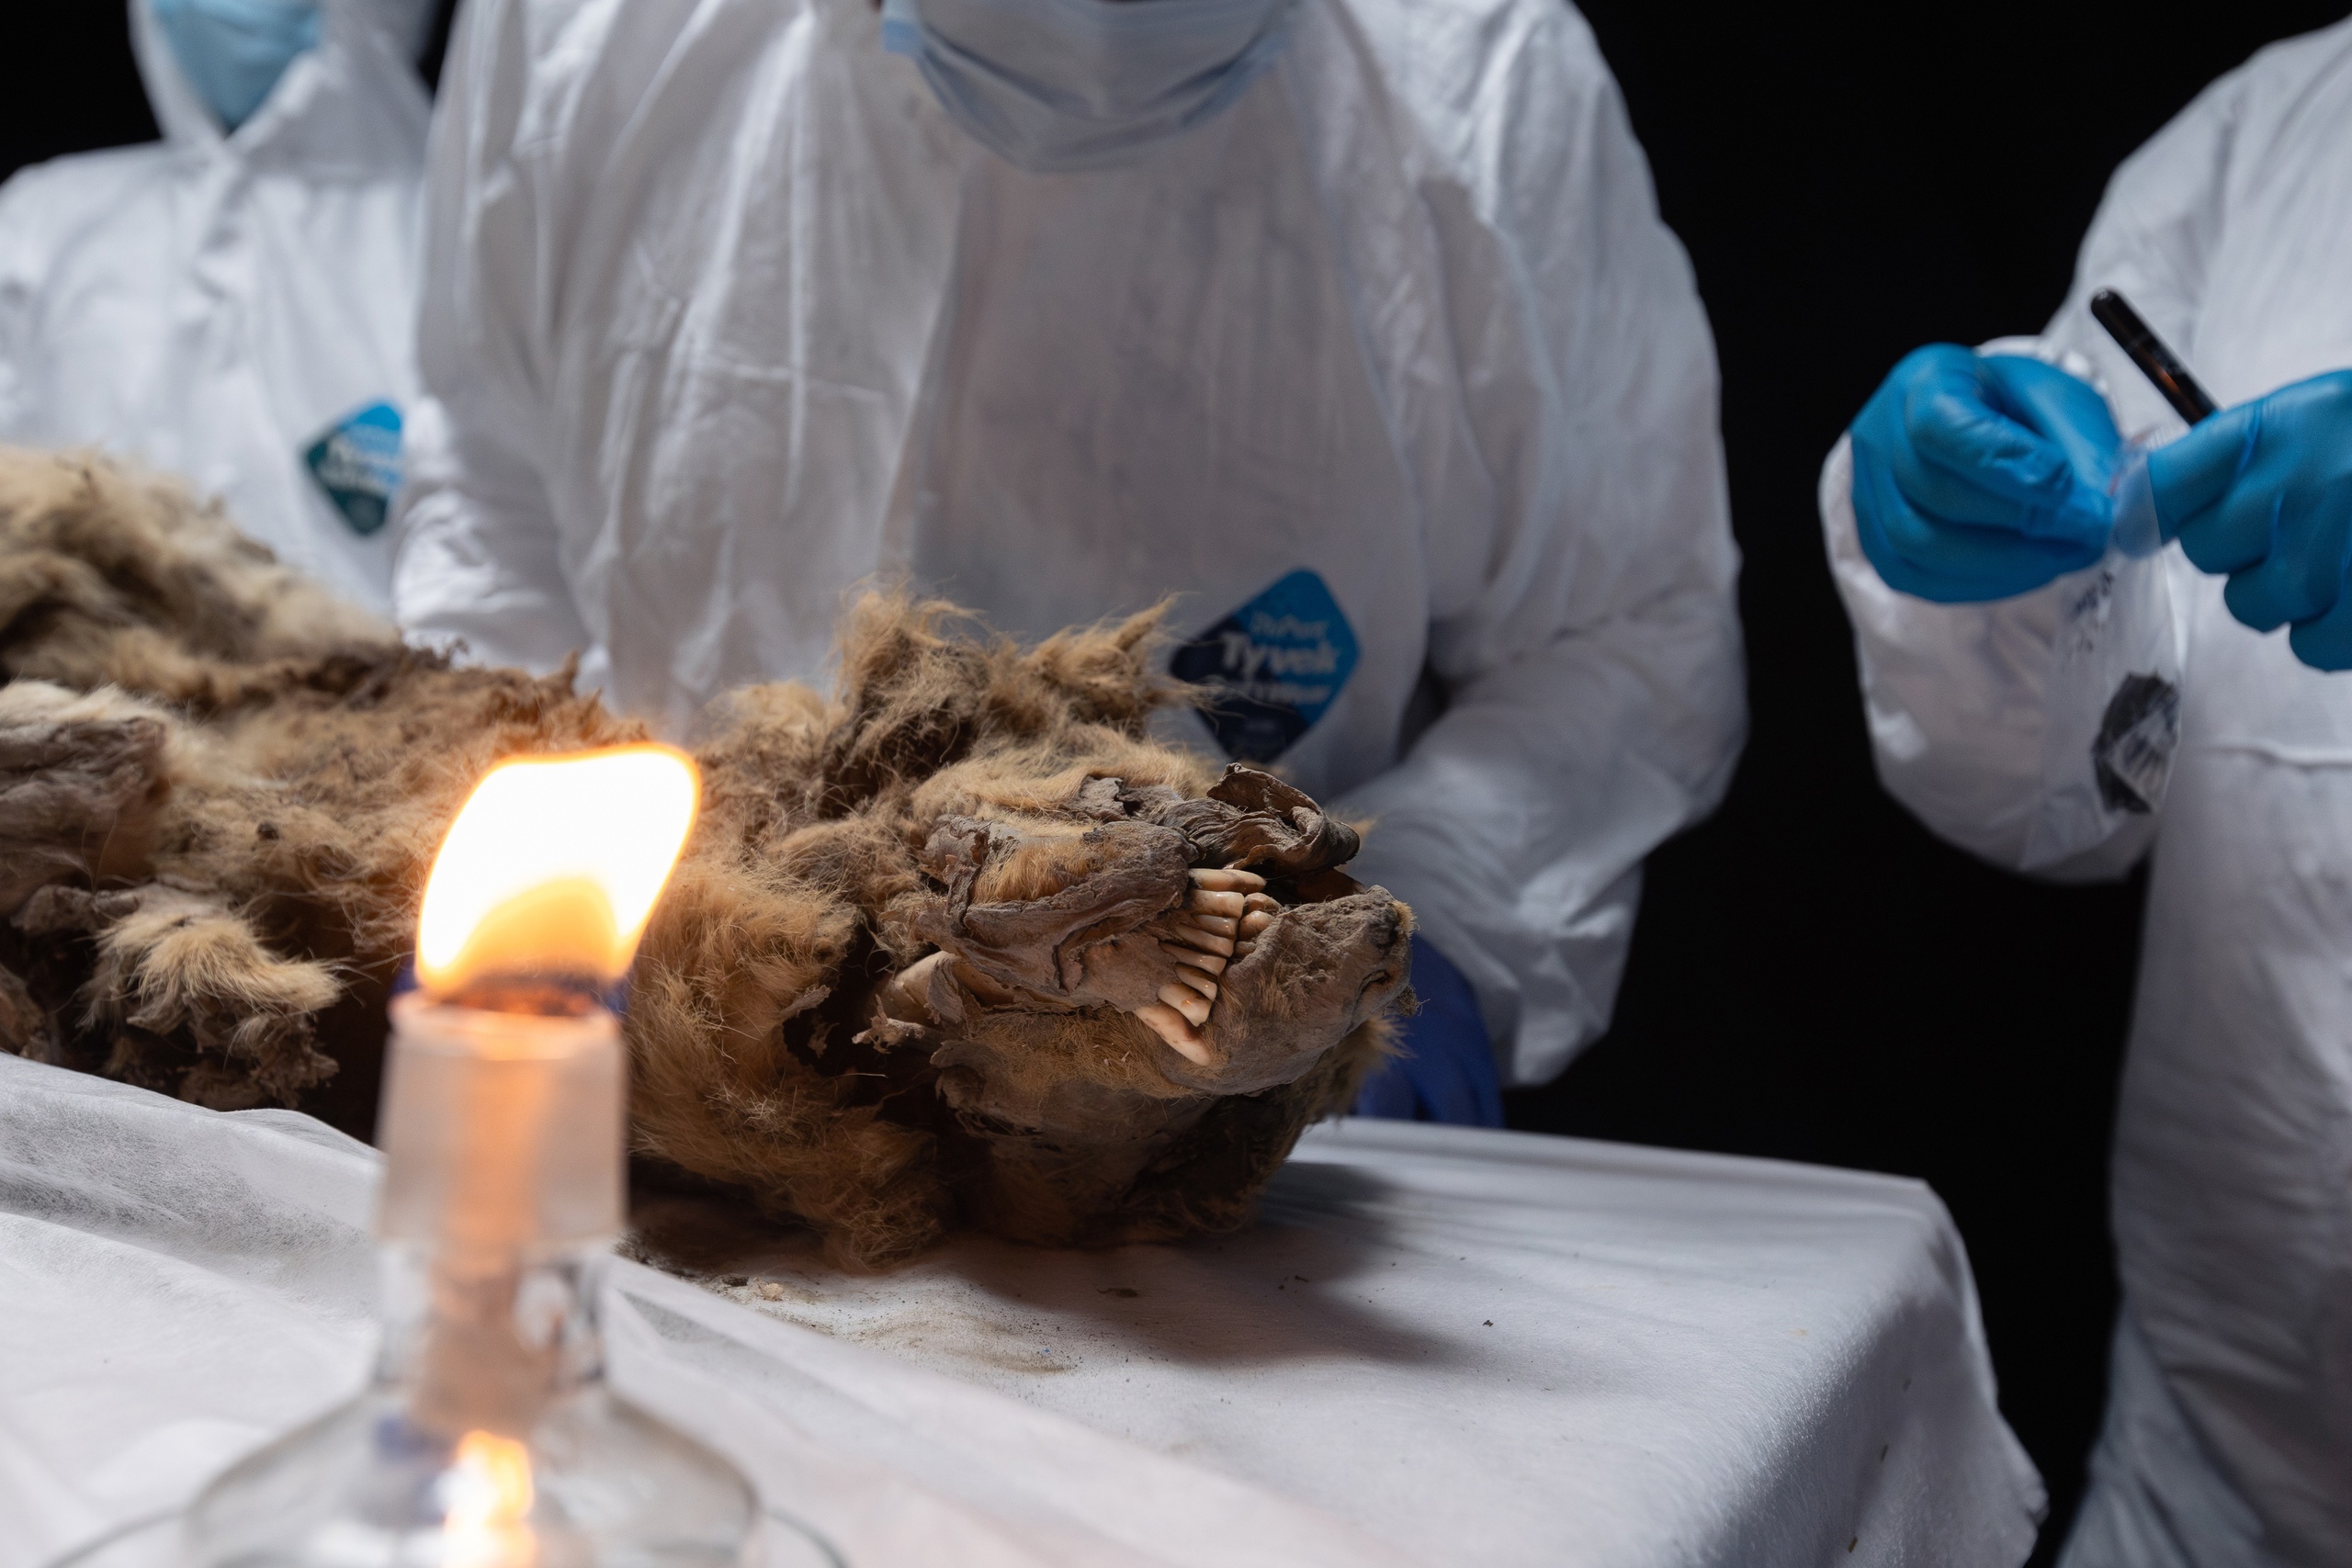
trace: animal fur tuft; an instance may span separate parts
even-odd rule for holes
[[[1403,998],[1409,912],[1338,871],[1356,836],[1267,774],[1210,769],[1148,736],[1149,716],[1190,693],[1166,676],[1161,611],[1067,631],[1024,649],[939,601],[872,594],[844,617],[837,694],[781,682],[735,692],[706,717],[704,814],[639,951],[628,1010],[634,1157],[647,1177],[731,1192],[763,1215],[815,1225],[843,1265],[872,1268],[912,1254],[960,1224],[1046,1243],[1171,1236],[1238,1224],[1306,1122],[1343,1106],[1385,1047],[1387,1012]],[[303,1105],[363,1134],[370,1128],[389,988],[409,953],[425,869],[465,794],[496,760],[616,744],[645,733],[557,675],[456,667],[300,579],[176,483],[87,455],[0,451],[0,1047],[222,1106]],[[1204,1067],[1165,1045],[1129,1012],[1169,973],[1161,942],[1193,866],[1248,864],[1270,878],[1283,912],[1224,976]]]

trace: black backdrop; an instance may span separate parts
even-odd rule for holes
[[[2106,1146],[2132,986],[2141,886],[2039,887],[1984,868],[1933,840],[1877,790],[1860,719],[1847,627],[1825,570],[1811,494],[1819,460],[1887,366],[1913,344],[2035,329],[2062,299],[2078,240],[2112,166],[2216,75],[2267,41],[2336,20],[2346,0],[2265,0],[2165,14],[2064,0],[1996,0],[1966,7],[1830,7],[1591,0],[1586,6],[1654,163],[1664,214],[1690,247],[1720,344],[1735,520],[1743,549],[1754,735],[1727,806],[1716,818],[1657,853],[1614,1029],[1555,1085],[1510,1097],[1513,1126],[1869,1168],[1925,1178],[1954,1211],[1973,1258],[2007,1413],[2054,1495],[2045,1559],[2076,1497],[2103,1392],[2103,1352],[2116,1292],[2104,1203]],[[19,8],[5,29],[21,79],[0,101],[0,171],[57,152],[152,138],[116,0]]]

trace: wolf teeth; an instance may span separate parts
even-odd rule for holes
[[[1186,967],[1180,966],[1177,973],[1177,982],[1199,993],[1213,1004],[1218,997],[1218,987],[1216,979],[1204,973]]]
[[[1202,952],[1169,941],[1161,943],[1164,952],[1180,964],[1187,965],[1213,976],[1221,974],[1228,961],[1216,954]]]
[[[1222,957],[1231,957],[1234,948],[1234,941],[1231,935],[1223,935],[1187,925],[1179,925],[1174,931],[1175,940],[1182,944],[1204,953]]]
[[[1160,987],[1158,993],[1159,1001],[1182,1013],[1195,1029],[1205,1024],[1211,1011],[1211,1002],[1187,987],[1171,983]]]
[[[1170,1047],[1204,1069],[1212,1066],[1212,1058],[1206,1045],[1184,1016],[1172,1007],[1154,1002],[1136,1009],[1134,1015],[1150,1028]]]
[[[1246,912],[1248,896],[1239,891],[1216,891],[1197,888],[1190,894],[1185,911],[1195,919],[1204,916],[1238,917]]]

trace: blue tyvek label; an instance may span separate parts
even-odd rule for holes
[[[401,484],[402,421],[398,409],[380,400],[360,410],[334,425],[305,450],[305,463],[326,496],[355,533],[365,538],[381,530],[388,519],[390,505]]]
[[[1225,752],[1238,761],[1269,762],[1287,750],[1320,718],[1337,698],[1358,663],[1359,650],[1355,634],[1323,580],[1312,570],[1299,570],[1287,575],[1173,653],[1170,666],[1175,677],[1212,688],[1212,704],[1203,716]]]

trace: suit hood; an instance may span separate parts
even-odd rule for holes
[[[422,92],[415,70],[435,17],[435,0],[318,0],[322,27],[321,45],[292,63],[265,102],[235,136],[239,142],[267,140],[288,117],[279,111],[281,101],[299,96],[310,99],[311,113],[332,112],[334,94],[300,90],[300,78],[324,71],[331,74],[348,70],[377,75],[406,65],[410,85]],[[128,0],[133,51],[153,112],[166,141],[176,145],[214,146],[231,139],[183,71],[147,0]]]

